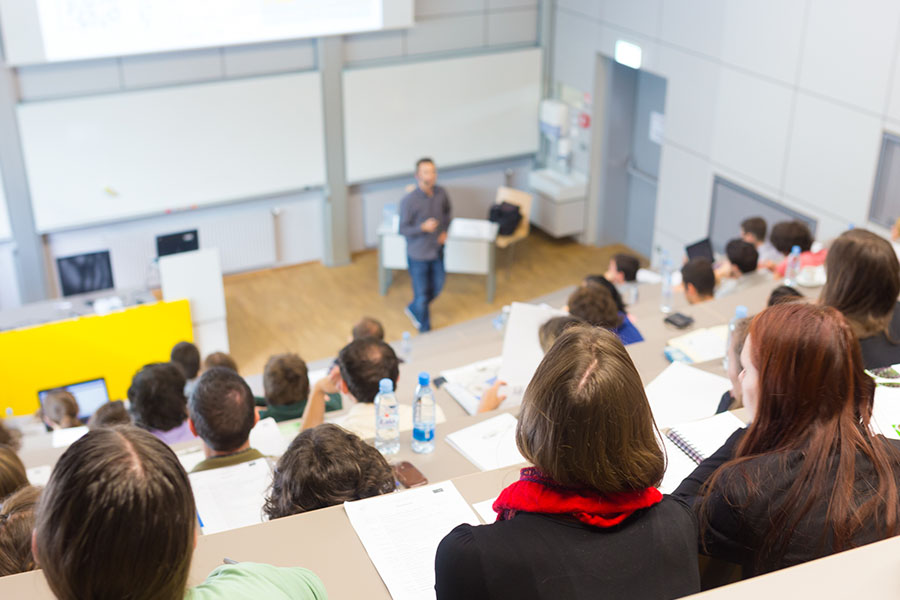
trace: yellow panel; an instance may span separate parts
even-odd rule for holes
[[[168,361],[172,347],[179,341],[193,341],[189,300],[180,300],[131,307],[105,316],[93,315],[26,328],[0,332],[0,363],[3,373],[3,394],[0,405],[5,413],[8,407],[17,415],[34,413],[38,407],[37,391],[87,380],[105,377],[111,399],[124,399],[133,375],[146,363]]]

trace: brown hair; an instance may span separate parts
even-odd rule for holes
[[[570,327],[575,325],[584,324],[584,320],[575,316],[569,315],[567,316],[560,316],[554,317],[543,323],[539,328],[538,334],[541,347],[544,353],[546,353],[562,333]]]
[[[743,366],[740,361],[740,356],[743,350],[752,320],[753,319],[749,317],[739,319],[735,323],[731,334],[730,341],[733,352],[738,361],[739,370],[743,370]]]
[[[7,427],[2,418],[0,420],[0,445],[5,445],[11,447],[14,451],[18,451],[21,447],[22,432],[18,429]]]
[[[354,340],[369,337],[373,337],[384,341],[385,334],[383,326],[379,321],[371,317],[364,317],[352,328],[352,336]]]
[[[701,506],[701,527],[708,527],[709,513],[708,499],[714,489],[730,501],[739,495],[765,499],[770,492],[768,481],[757,476],[747,463],[757,457],[770,457],[779,461],[780,471],[786,471],[793,452],[803,452],[803,460],[783,502],[773,514],[756,557],[759,565],[782,557],[796,529],[819,501],[827,502],[826,524],[821,541],[830,540],[836,552],[851,546],[854,534],[873,521],[887,536],[897,534],[898,492],[895,472],[900,466],[900,454],[871,434],[869,429],[874,397],[874,381],[864,373],[860,346],[843,316],[836,309],[803,303],[785,303],[768,308],[754,318],[750,327],[752,361],[758,372],[759,397],[755,416],[735,451],[735,459],[720,467],[703,488],[705,498]],[[859,454],[867,459],[877,476],[869,481],[859,482],[856,467]]]
[[[238,368],[236,363],[232,357],[228,354],[223,352],[213,352],[206,357],[203,363],[203,370],[205,371],[215,367],[222,367],[230,369],[238,373]]]
[[[91,431],[70,446],[58,461],[40,501],[35,531],[36,558],[53,593],[61,600],[85,598],[183,599],[192,555],[197,517],[189,479],[173,451],[153,435],[135,427],[117,427]]]
[[[34,570],[36,566],[32,551],[32,534],[34,527],[36,509],[42,489],[34,486],[25,486],[6,498],[0,506],[0,577]]]
[[[99,407],[91,416],[88,422],[88,428],[94,429],[119,425],[129,425],[133,423],[131,415],[127,410],[123,402],[119,401],[110,401]]]
[[[790,253],[795,245],[800,247],[801,252],[805,252],[810,250],[813,242],[813,238],[808,226],[803,221],[787,221],[780,222],[773,226],[770,237],[770,241],[777,251],[785,255]]]
[[[603,285],[589,284],[577,287],[568,298],[568,308],[571,315],[579,318],[594,326],[610,328],[618,327],[623,321],[623,316],[619,314],[615,301],[609,291]]]
[[[200,367],[200,352],[196,345],[190,342],[183,341],[176,344],[173,348],[170,355],[170,361],[181,369],[186,379],[190,380],[196,378]]]
[[[65,390],[60,389],[48,392],[41,404],[42,414],[46,421],[61,428],[67,428],[79,426],[82,424],[78,419],[79,407],[75,398],[71,393]]]
[[[776,304],[796,301],[804,299],[806,297],[791,286],[781,285],[772,290],[767,303],[767,306],[772,306]]]
[[[10,447],[0,445],[0,502],[7,496],[11,494],[21,487],[28,484],[28,481],[25,467],[18,455]]]
[[[167,431],[180,426],[187,418],[187,401],[184,394],[186,380],[182,371],[172,363],[152,363],[145,366],[135,374],[127,392],[127,396],[131,404],[131,411],[136,425],[143,428]]]
[[[695,257],[687,262],[681,269],[682,277],[685,288],[689,284],[693,285],[697,293],[701,297],[711,297],[714,295],[715,283],[715,276],[712,264],[709,259],[702,257]]]
[[[307,402],[310,388],[307,365],[297,354],[287,353],[271,356],[264,367],[263,380],[264,392],[266,403],[270,406],[280,406]]]
[[[820,296],[821,303],[839,310],[847,319],[858,337],[865,338],[887,330],[900,292],[900,263],[890,243],[873,233],[863,229],[854,229],[844,233],[835,240],[828,251],[825,262],[827,279]]]
[[[664,474],[665,462],[660,440],[639,374],[620,340],[611,332],[597,327],[575,326],[564,332],[542,360],[525,392],[516,432],[517,445],[522,455],[548,476],[565,486],[590,488],[604,494],[641,489],[659,484]]]
[[[764,241],[766,237],[767,225],[766,221],[761,217],[751,217],[742,221],[740,225],[742,232],[752,234],[756,240],[760,242]]]
[[[616,253],[613,258],[615,262],[617,270],[623,274],[625,281],[632,282],[636,280],[636,275],[639,268],[639,260],[637,257],[624,253]]]
[[[395,489],[395,479],[391,468],[381,454],[354,434],[332,424],[322,424],[314,428],[301,432],[292,442],[276,466],[272,488],[265,502],[264,511],[272,519],[278,518],[391,492]]]

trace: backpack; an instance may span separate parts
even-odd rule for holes
[[[515,231],[522,219],[522,215],[519,206],[505,201],[499,204],[495,204],[490,207],[488,219],[493,222],[498,223],[499,226],[498,235],[510,235]]]

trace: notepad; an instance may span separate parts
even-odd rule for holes
[[[674,426],[666,433],[666,437],[696,464],[698,464],[716,452],[735,431],[744,427],[744,423],[732,413],[726,412],[701,420]]]
[[[476,503],[472,505],[478,515],[486,525],[496,522],[497,513],[493,510],[493,505],[497,498],[495,497],[484,501]]]
[[[684,335],[670,339],[667,345],[676,349],[691,362],[700,363],[725,357],[728,331],[728,325],[719,326],[696,330]]]
[[[496,380],[502,361],[502,357],[495,357],[476,362],[457,368],[443,371],[439,374],[447,381],[443,387],[464,409],[470,416],[477,412],[483,394]]]
[[[250,446],[265,455],[275,457],[280,457],[287,449],[289,442],[283,435],[275,419],[270,417],[261,420],[254,426],[249,435]]]
[[[729,379],[674,361],[661,374],[647,385],[645,389],[657,426],[663,428],[708,417],[715,413],[722,395],[732,387]]]
[[[668,437],[663,436],[662,440],[664,449],[666,456],[666,469],[663,480],[658,489],[663,493],[671,494],[679,486],[684,479],[690,475],[697,466],[695,462],[678,448]]]
[[[244,463],[189,474],[202,532],[207,535],[263,522],[262,509],[267,491],[272,481],[272,473],[267,460],[261,459]]]
[[[872,421],[872,428],[875,433],[880,433],[887,438],[900,439],[900,388],[877,385],[875,391]]]
[[[436,550],[442,539],[456,526],[465,523],[473,525],[480,524],[476,515],[451,482],[447,482],[343,504],[350,522],[394,600],[417,600],[435,597],[434,567]]]
[[[511,414],[504,413],[457,431],[446,436],[446,441],[482,471],[491,470],[510,466],[526,462],[525,458],[520,454],[516,445],[515,436],[517,421]]]

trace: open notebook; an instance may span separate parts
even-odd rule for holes
[[[744,423],[732,413],[725,412],[708,418],[675,426],[669,429],[666,436],[674,445],[691,459],[694,463],[698,464],[716,452],[736,430],[744,427]]]
[[[677,349],[677,353],[668,353],[672,356],[677,356],[684,362],[699,363],[725,357],[728,329],[727,324],[713,327],[701,329],[673,338],[668,341],[667,347]]]
[[[515,435],[517,420],[511,414],[503,413],[496,416],[459,430],[446,436],[446,441],[482,471],[497,469],[526,462],[519,452],[516,444]]]
[[[502,362],[502,357],[498,356],[469,364],[458,368],[446,370],[441,372],[446,381],[444,388],[464,409],[470,416],[477,412],[483,394],[495,381]]]
[[[714,415],[723,394],[732,387],[728,379],[679,362],[673,362],[659,376],[648,384],[645,389],[657,427],[664,428]]]

